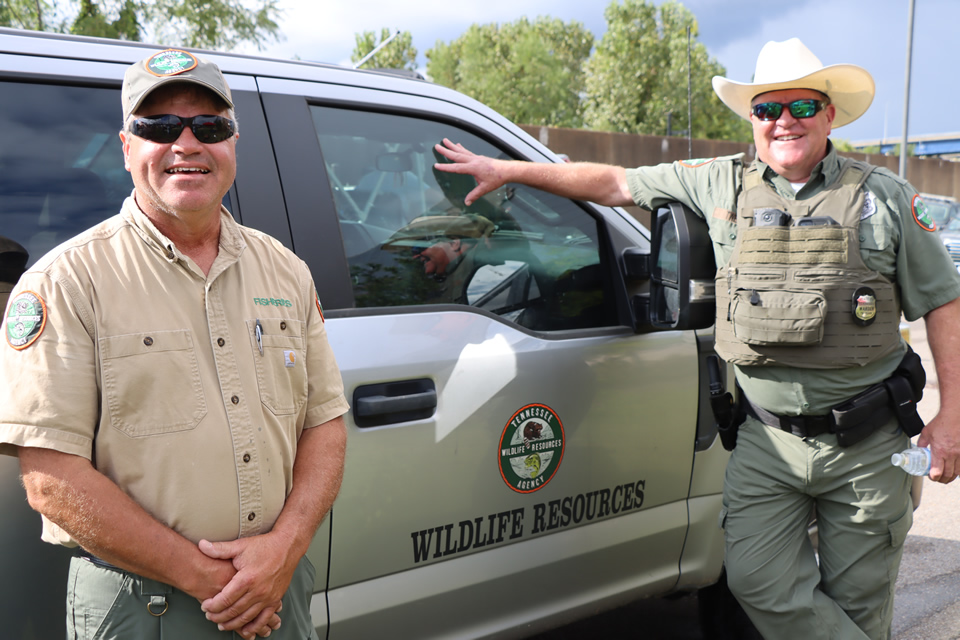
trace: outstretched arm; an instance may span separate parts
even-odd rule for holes
[[[230,560],[237,573],[221,592],[201,604],[210,621],[217,622],[221,629],[238,630],[245,637],[250,637],[255,630],[263,627],[275,613],[280,600],[287,591],[298,563],[305,554],[318,527],[332,506],[341,485],[346,446],[346,429],[341,416],[316,427],[304,429],[298,442],[293,471],[293,484],[280,515],[271,531],[265,534],[226,542],[201,541],[199,549],[212,558]]]
[[[627,185],[625,168],[609,165],[590,163],[538,163],[496,159],[472,153],[460,144],[444,139],[442,144],[435,145],[436,151],[453,162],[434,164],[437,170],[453,173],[473,175],[479,185],[466,196],[465,204],[470,205],[480,197],[508,183],[523,184],[568,198],[592,202],[608,206],[625,206],[634,204]]]
[[[928,446],[932,452],[931,479],[943,483],[952,482],[960,472],[960,336],[955,329],[960,323],[960,297],[931,311],[925,317],[928,342],[934,359],[940,391],[940,407],[937,415],[925,426],[918,440],[919,446]]]

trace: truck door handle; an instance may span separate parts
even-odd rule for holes
[[[395,382],[364,385],[356,388],[353,395],[353,410],[355,422],[359,428],[371,427],[423,419],[433,416],[437,407],[437,393],[433,379],[416,379]]]

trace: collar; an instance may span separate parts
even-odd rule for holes
[[[121,210],[121,214],[148,245],[153,247],[160,251],[169,262],[174,263],[182,260],[184,256],[170,239],[157,229],[155,225],[136,203],[134,190],[124,202]],[[240,227],[226,208],[221,205],[221,217],[218,261],[222,258],[226,258],[232,262],[239,258],[246,246]]]
[[[837,180],[841,173],[841,164],[840,159],[832,142],[828,138],[827,154],[813,169],[807,182],[799,191],[795,191],[788,180],[779,175],[765,163],[758,158],[754,161],[757,168],[765,181],[770,183],[781,194],[790,199],[794,199],[802,194],[807,194],[813,189],[828,186]]]

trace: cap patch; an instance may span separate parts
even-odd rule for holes
[[[185,51],[170,49],[158,53],[150,57],[146,63],[146,69],[152,74],[159,77],[165,77],[179,74],[194,69],[198,64],[197,58],[191,54]]]
[[[6,338],[9,345],[15,349],[20,350],[25,349],[38,339],[45,326],[47,315],[46,305],[42,298],[36,293],[29,291],[24,291],[16,296],[10,303],[6,319]]]
[[[927,231],[936,231],[936,224],[930,217],[925,203],[918,193],[912,200],[912,213],[914,219],[920,227]]]

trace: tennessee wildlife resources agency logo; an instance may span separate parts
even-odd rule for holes
[[[512,489],[520,493],[529,493],[539,490],[554,477],[562,460],[565,443],[563,427],[558,415],[548,406],[541,404],[529,404],[518,410],[507,423],[500,438],[499,459],[500,473],[505,483]]]
[[[179,74],[190,70],[194,68],[198,65],[198,59],[189,53],[181,50],[170,49],[158,53],[150,57],[146,64],[147,70],[154,75],[162,77]]]
[[[930,217],[927,207],[921,196],[918,194],[912,198],[912,211],[914,219],[921,228],[927,231],[936,231],[936,224]]]
[[[15,349],[21,350],[29,346],[39,337],[45,325],[47,316],[45,303],[39,295],[29,291],[25,291],[17,295],[10,303],[6,321],[6,337],[9,345]]]

